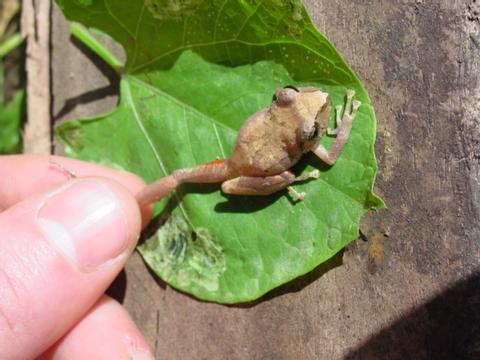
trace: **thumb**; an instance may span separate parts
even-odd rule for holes
[[[34,358],[48,348],[81,318],[102,294],[124,265],[138,238],[141,226],[140,212],[137,203],[127,190],[114,181],[101,178],[80,178],[72,181],[52,191],[34,196],[0,213],[0,358]]]

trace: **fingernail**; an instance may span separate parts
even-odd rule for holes
[[[152,354],[148,351],[143,349],[137,348],[135,348],[131,350],[130,355],[131,359],[134,360],[154,360],[154,358]]]
[[[37,222],[44,235],[68,258],[81,270],[87,272],[94,270],[103,264],[121,255],[128,248],[128,242],[126,218],[122,203],[118,196],[104,184],[100,181],[93,179],[79,179],[72,182],[49,197],[38,213]]]

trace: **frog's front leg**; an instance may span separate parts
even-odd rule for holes
[[[336,111],[337,115],[337,129],[329,131],[329,134],[336,134],[337,136],[335,141],[330,150],[328,150],[320,143],[314,148],[312,150],[321,160],[330,165],[334,164],[340,155],[348,139],[352,125],[358,110],[361,105],[360,101],[353,100],[355,93],[353,90],[347,90],[347,99],[342,118],[340,120],[340,111],[342,110],[337,107]]]
[[[264,196],[272,194],[288,187],[295,182],[304,181],[310,178],[318,178],[320,173],[316,170],[309,173],[309,174],[297,177],[291,171],[285,171],[279,174],[265,177],[256,177],[242,176],[228,180],[222,183],[222,191],[227,194]],[[298,193],[292,188],[289,192],[291,193],[295,200],[302,200],[305,195],[304,193]]]

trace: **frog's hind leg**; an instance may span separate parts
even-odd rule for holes
[[[353,100],[355,93],[353,90],[347,90],[347,99],[342,118],[340,121],[340,115],[341,109],[337,107],[336,109],[337,117],[337,128],[333,130],[329,130],[329,134],[336,134],[337,136],[335,141],[330,150],[328,150],[320,143],[312,150],[319,158],[329,165],[333,165],[340,155],[349,137],[353,121],[361,105],[360,101]]]
[[[308,174],[297,177],[290,171],[286,171],[280,174],[264,177],[254,177],[242,176],[228,180],[222,183],[222,191],[227,194],[264,196],[269,195],[286,188],[289,188],[289,192],[295,200],[303,200],[305,194],[296,192],[290,185],[295,182],[304,181],[310,178],[318,178],[319,174],[318,169]]]
[[[227,160],[217,160],[194,167],[175,170],[172,174],[162,178],[153,183],[148,185],[135,196],[140,206],[148,205],[164,197],[177,188],[181,183],[217,183],[225,181],[228,177],[228,167]]]

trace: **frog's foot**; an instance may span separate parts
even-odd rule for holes
[[[292,186],[289,186],[287,187],[288,193],[294,202],[301,201],[302,201],[305,199],[306,193],[304,192],[299,192],[295,190]]]
[[[336,113],[337,129],[327,129],[328,134],[333,134],[337,136],[335,141],[330,150],[328,150],[320,143],[312,150],[319,158],[329,165],[333,165],[340,155],[348,139],[352,125],[358,110],[361,106],[361,102],[357,100],[352,100],[355,94],[355,90],[347,90],[347,98],[344,110],[343,111],[343,116],[341,116],[341,107],[336,107]]]
[[[352,121],[353,121],[360,106],[361,102],[357,100],[353,100],[354,94],[355,96],[355,91],[350,89],[351,90],[347,90],[347,98],[344,110],[341,105],[336,106],[335,110],[336,114],[336,129],[327,128],[327,135],[337,135],[341,127],[342,122],[346,117],[350,117]],[[343,114],[341,113],[343,109]]]
[[[299,192],[295,190],[292,186],[288,186],[287,189],[290,196],[294,202],[301,201],[305,200],[306,193],[304,192]],[[296,177],[294,181],[299,182],[306,181],[310,179],[318,179],[320,176],[320,171],[316,169],[306,174],[299,176]]]

